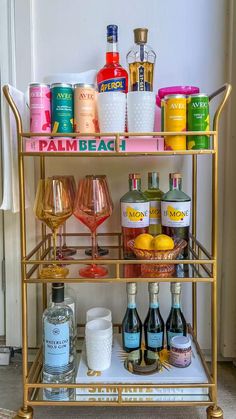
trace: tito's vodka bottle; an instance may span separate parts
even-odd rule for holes
[[[74,322],[72,309],[64,303],[64,284],[52,284],[52,303],[49,308],[44,311],[43,316],[43,383],[71,383],[74,381],[75,365],[74,330]],[[73,389],[61,388],[46,388],[44,392],[45,398],[53,400],[67,400],[73,395]]]
[[[163,195],[161,203],[161,210],[162,232],[164,234],[166,234],[174,238],[180,238],[189,241],[189,235],[191,215],[191,198],[186,194],[182,190],[182,176],[177,173],[172,173],[169,175],[170,189],[168,192]],[[186,247],[183,252],[183,257],[187,259],[188,257],[188,247]]]
[[[132,48],[127,55],[127,61],[129,66],[130,88],[131,91],[153,91],[153,79],[154,67],[156,56],[155,52],[153,51],[151,47],[147,45],[147,37],[148,29],[144,28],[138,28],[134,30],[134,36],[135,44]]]
[[[129,174],[129,191],[120,199],[121,205],[121,221],[123,241],[123,251],[125,259],[133,259],[134,256],[128,245],[129,240],[134,239],[140,234],[144,233],[148,233],[149,223],[149,201],[141,191],[141,179],[140,174]]]
[[[170,342],[173,336],[183,335],[186,336],[187,334],[187,324],[181,310],[180,304],[181,284],[179,283],[171,283],[170,289],[171,289],[172,298],[172,302],[171,309],[169,316],[166,323],[167,345],[167,349],[170,349]]]
[[[119,61],[118,38],[118,26],[114,25],[107,25],[107,42],[106,63],[104,67],[98,72],[97,76],[98,92],[105,92],[120,91],[126,93],[128,90],[128,74],[126,70],[120,65]]]
[[[164,329],[165,327],[164,322],[160,313],[158,296],[159,292],[159,283],[148,283],[149,295],[149,310],[146,319],[144,323],[144,328],[146,349],[153,351],[161,351],[164,346]]]
[[[163,194],[163,193],[159,188],[159,173],[157,172],[149,172],[148,175],[148,189],[144,193],[147,198],[150,202],[150,218],[149,233],[152,235],[156,235],[161,234],[161,201]]]
[[[137,311],[136,307],[136,303],[137,283],[128,283],[127,286],[128,306],[122,324],[122,332],[123,348],[126,352],[130,352],[141,348],[142,330],[142,324]]]

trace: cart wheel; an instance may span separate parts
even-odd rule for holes
[[[17,413],[13,418],[14,419],[33,419],[33,411],[32,407],[28,406],[25,408],[23,408],[23,407],[19,409]]]
[[[223,419],[223,411],[220,407],[216,406],[211,406],[207,408],[207,419],[213,419],[217,418],[219,419]]]

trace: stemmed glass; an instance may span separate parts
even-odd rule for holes
[[[56,249],[57,231],[60,225],[61,225],[71,216],[73,211],[72,208],[71,198],[65,183],[62,179],[47,178],[39,181],[34,206],[34,212],[37,218],[46,223],[52,232],[53,240],[54,260],[56,260]],[[50,264],[52,265],[46,267],[41,270],[40,275],[41,277],[52,278],[62,278],[69,274],[69,270],[66,268],[61,266]]]
[[[106,178],[101,176],[97,177],[92,175],[89,175],[79,181],[77,193],[74,206],[74,215],[84,224],[90,229],[92,240],[92,258],[93,260],[97,258],[96,230],[112,213],[113,206],[106,180]],[[108,271],[104,266],[93,264],[79,270],[79,274],[83,277],[94,278],[98,278],[106,275]]]

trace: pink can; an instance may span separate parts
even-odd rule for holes
[[[31,83],[29,87],[30,105],[30,131],[34,133],[38,132],[39,133],[46,133],[51,131],[51,99],[50,86],[46,84],[36,83]]]

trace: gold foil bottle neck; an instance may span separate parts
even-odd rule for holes
[[[137,28],[135,29],[134,30],[134,39],[136,44],[145,44],[147,43],[147,39],[148,29],[146,28]]]
[[[135,283],[127,283],[127,293],[130,295],[136,295],[137,293],[137,284]]]

